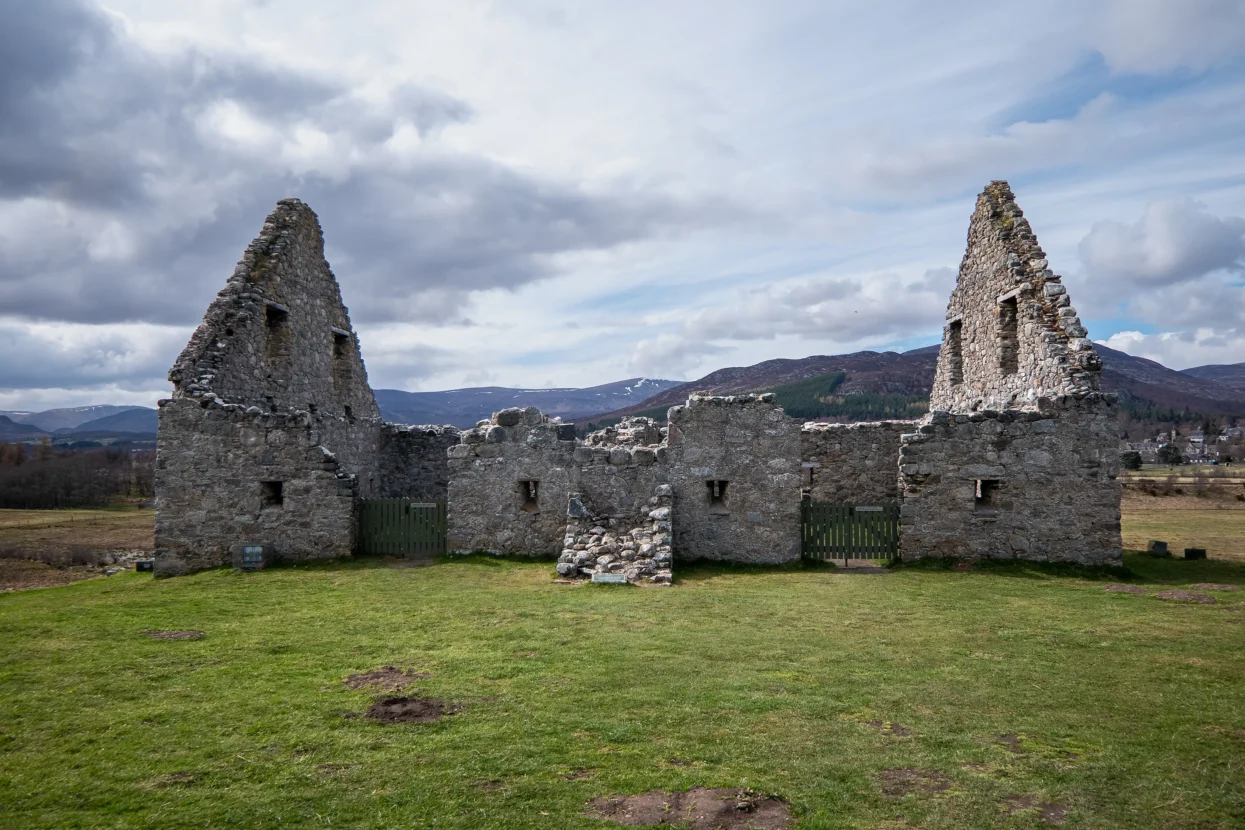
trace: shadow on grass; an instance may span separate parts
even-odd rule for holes
[[[1174,557],[1166,558],[1155,557],[1144,552],[1124,550],[1122,566],[1089,566],[1063,562],[1042,562],[1023,560],[977,560],[972,562],[971,572],[1006,577],[1037,580],[1068,578],[1097,581],[1124,582],[1137,584],[1178,585],[1201,582],[1225,582],[1245,586],[1245,563],[1222,560],[1186,560]],[[964,564],[963,560],[941,559],[923,559],[891,566],[894,570],[917,571],[950,571]]]

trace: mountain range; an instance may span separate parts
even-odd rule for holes
[[[932,385],[939,349],[937,345],[901,353],[864,351],[843,355],[771,360],[750,366],[720,369],[694,381],[667,389],[645,401],[591,418],[575,419],[579,425],[638,414],[661,415],[661,410],[683,402],[695,391],[724,395],[774,390],[800,381],[841,373],[845,376],[834,388],[834,395],[893,395],[927,399]],[[1139,421],[1162,422],[1167,414],[1188,411],[1204,415],[1245,415],[1245,387],[1236,385],[1245,375],[1245,363],[1222,366],[1207,366],[1177,372],[1149,359],[1138,358],[1102,345],[1095,345],[1104,363],[1101,379],[1103,390],[1120,393],[1123,411]]]
[[[473,427],[479,421],[504,408],[534,406],[546,414],[569,420],[619,409],[640,403],[668,389],[681,385],[680,381],[645,378],[632,378],[625,380],[587,388],[519,389],[496,387],[469,388],[434,392],[408,392],[390,389],[376,389],[375,395],[384,419],[399,423],[416,424],[451,424],[460,428]]]
[[[536,406],[546,414],[583,425],[642,413],[664,417],[665,408],[684,402],[691,393],[734,394],[764,391],[841,373],[833,388],[834,396],[887,396],[917,400],[927,400],[940,348],[936,345],[900,353],[864,351],[841,355],[769,360],[751,366],[723,368],[690,382],[645,378],[634,378],[587,388],[525,389],[486,387],[427,392],[380,389],[375,394],[384,419],[400,423],[472,426],[495,411],[512,406]],[[1153,424],[1170,420],[1174,414],[1245,416],[1245,363],[1201,366],[1179,371],[1098,344],[1104,365],[1101,377],[1103,390],[1120,393],[1122,410],[1134,421]],[[95,405],[35,412],[0,411],[0,441],[30,441],[48,435],[58,442],[151,439],[156,431],[157,409],[134,406]]]

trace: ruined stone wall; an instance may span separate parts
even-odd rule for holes
[[[899,459],[903,492],[900,547],[904,560],[926,557],[981,558],[1016,558],[1096,564],[1119,562],[1121,552],[1116,404],[1114,396],[1096,393],[1080,398],[1069,396],[1037,400],[1038,410],[985,411],[966,415],[934,411],[918,430],[904,436]]]
[[[708,559],[756,563],[782,563],[800,559],[801,423],[785,415],[772,394],[717,397],[693,395],[686,405],[671,408],[669,415],[669,476],[674,492],[675,520],[674,525],[675,557],[682,560]]]
[[[405,498],[420,502],[444,501],[447,497],[449,474],[447,450],[461,441],[460,430],[447,426],[414,426],[385,423],[382,427],[375,471],[376,483],[373,490],[377,498]]]
[[[297,199],[285,199],[267,219],[259,236],[251,243],[168,375],[174,386],[174,398],[206,399],[257,407],[269,413],[304,411],[323,417],[316,434],[348,473],[360,474],[361,495],[372,496],[381,418],[336,279],[324,258],[323,234],[314,211]]]
[[[487,425],[461,432],[460,443],[448,448],[449,483],[448,492],[448,550],[453,553],[485,551],[497,554],[558,555],[563,550],[568,500],[576,477],[574,427],[551,422],[535,408],[501,410]],[[530,492],[531,482],[535,482],[535,493]]]
[[[673,488],[668,484],[661,484],[644,491],[642,481],[649,481],[657,468],[633,468],[639,475],[627,475],[628,487],[621,503],[601,503],[580,492],[572,493],[567,512],[568,518],[564,547],[557,566],[558,575],[570,578],[589,578],[598,573],[622,574],[628,582],[661,585],[669,585],[672,577],[672,516]],[[619,476],[608,472],[611,467],[585,469],[586,477],[612,479],[615,486],[607,488],[607,493],[619,493],[623,489],[617,487]],[[604,476],[592,476],[593,471],[604,471]]]
[[[843,424],[806,423],[801,430],[802,485],[812,499],[818,501],[845,501],[868,506],[900,498],[898,460],[901,435],[916,429],[916,421]]]
[[[229,564],[231,545],[246,543],[270,545],[283,560],[294,561],[350,555],[355,541],[357,482],[317,440],[317,417],[306,412],[273,414],[235,404],[183,398],[161,402],[156,472],[157,510],[155,528],[156,574],[173,575]]]
[[[1058,276],[1051,271],[1047,260],[1005,181],[992,182],[979,197],[969,226],[967,247],[946,314],[947,323],[931,396],[931,409],[955,412],[1032,408],[1037,398],[1064,395],[1084,396],[1098,390],[1101,362]]]

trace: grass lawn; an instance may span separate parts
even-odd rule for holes
[[[829,569],[786,571],[683,567],[672,589],[553,584],[551,564],[471,559],[405,569],[372,559],[236,575],[224,570],[164,581],[133,572],[52,589],[0,595],[0,827],[311,827],[608,828],[581,813],[594,796],[697,786],[748,787],[787,798],[802,827],[1042,827],[1037,811],[1007,812],[1014,796],[1067,807],[1065,828],[1238,827],[1245,823],[1245,591],[1217,593],[1217,605],[1184,604],[1102,589],[1111,578],[1010,564],[969,571],[902,569],[882,575],[844,575]],[[343,677],[387,665],[428,673],[413,690],[463,706],[441,722],[382,725],[362,716],[379,693],[346,689]],[[1150,592],[1208,582],[1245,584],[1245,564],[1227,561],[1188,562],[1129,556],[1130,580]],[[946,789],[887,796],[879,775],[893,769],[920,770]],[[202,629],[202,640],[154,640],[146,629]]]

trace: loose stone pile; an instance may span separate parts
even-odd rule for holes
[[[671,522],[673,490],[667,483],[655,487],[655,494],[649,501],[650,510],[641,516],[613,515],[596,515],[588,506],[582,494],[574,492],[569,500],[565,547],[559,559],[557,571],[561,576],[571,578],[591,578],[594,573],[620,573],[631,583],[670,584],[672,576]]]
[[[643,417],[625,418],[615,426],[605,427],[590,433],[584,438],[583,445],[588,446],[649,446],[661,444],[665,440],[667,430],[659,425],[654,419]]]

